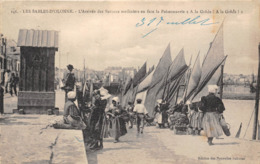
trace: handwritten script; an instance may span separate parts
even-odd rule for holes
[[[157,30],[159,26],[164,24],[165,25],[197,25],[206,26],[220,23],[218,22],[212,22],[210,18],[203,19],[199,16],[192,18],[188,18],[181,21],[168,21],[166,20],[162,17],[155,17],[151,19],[146,19],[145,17],[140,20],[136,25],[137,28],[142,26],[146,26],[147,27],[151,26],[156,27],[141,37],[143,38],[147,36]]]

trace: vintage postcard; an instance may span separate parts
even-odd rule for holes
[[[142,164],[230,163],[257,164],[260,160],[259,90],[260,18],[259,3],[255,1],[228,1],[34,1],[0,1],[0,46],[1,50],[0,61],[1,74],[0,79],[0,126],[0,159],[2,164],[14,163],[29,164],[56,163],[123,164],[127,163]]]

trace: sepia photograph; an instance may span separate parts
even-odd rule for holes
[[[161,1],[54,1],[4,1],[0,1],[0,145],[0,164],[7,164],[208,164],[260,164],[260,125],[259,121],[260,61],[260,3],[255,0],[238,1],[234,0],[182,1],[177,0]]]

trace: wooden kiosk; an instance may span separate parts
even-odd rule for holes
[[[20,71],[19,89],[18,96],[18,109],[23,109],[24,113],[35,114],[46,114],[48,109],[51,109],[55,107],[55,93],[54,89],[55,63],[55,53],[58,49],[58,31],[36,30],[30,30],[22,29],[19,31],[18,44],[21,52],[20,61],[21,68]]]

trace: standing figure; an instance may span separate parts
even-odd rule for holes
[[[148,115],[148,113],[144,105],[140,103],[143,101],[141,99],[137,99],[137,104],[134,108],[133,112],[135,112],[137,116],[137,121],[136,119],[137,125],[137,130],[138,134],[139,132],[143,133],[144,125],[144,120],[146,115]]]
[[[155,121],[158,125],[160,129],[161,128],[163,127],[162,112],[162,99],[158,99],[157,102],[157,104],[154,110],[154,115],[153,113],[155,120]]]
[[[17,80],[17,76],[16,78],[15,73],[13,73],[11,74],[10,83],[10,93],[12,97],[13,95],[13,90],[15,94],[17,97],[17,92],[16,88],[18,81]]]
[[[130,130],[133,126],[134,118],[134,114],[133,109],[134,111],[134,106],[132,102],[128,102],[128,104],[126,108],[126,111],[128,112],[130,119],[129,117],[128,125],[129,123],[129,128]]]
[[[67,93],[74,90],[75,83],[76,81],[74,73],[72,73],[73,69],[74,69],[73,65],[69,64],[67,67],[69,71],[69,72],[66,76],[66,78],[64,80],[65,86],[61,88],[64,90],[65,90],[65,103],[67,100]]]
[[[110,95],[106,89],[102,89],[95,92],[94,96],[95,98],[94,102],[94,106],[93,106],[90,118],[90,132],[92,143],[91,141],[90,149],[95,150],[104,148],[103,147],[103,137],[104,137],[103,133],[105,129],[103,129],[107,126],[103,124],[106,123],[105,118],[105,109],[107,104],[107,100],[110,96]]]
[[[112,100],[112,103],[108,109],[108,111],[106,111],[109,116],[109,121],[110,123],[109,128],[109,132],[110,136],[115,138],[114,144],[115,143],[119,142],[119,137],[124,135],[128,132],[127,131],[124,119],[121,117],[127,114],[128,113],[124,110],[123,109],[119,103],[119,99],[118,97],[114,97]]]
[[[212,140],[213,142],[213,137],[218,137],[222,135],[223,133],[222,128],[220,124],[220,116],[223,112],[225,109],[224,105],[221,99],[219,98],[215,95],[218,89],[219,88],[215,85],[210,85],[208,86],[208,90],[209,94],[207,96],[203,96],[201,99],[201,109],[204,113],[203,119],[202,122],[203,128],[205,132],[205,134],[208,138],[208,143],[209,145],[213,145]]]
[[[162,115],[162,125],[163,123],[162,127],[164,128],[169,126],[168,121],[168,113],[167,112],[169,108],[169,104],[165,102],[167,101],[163,100],[162,103],[161,107]]]
[[[200,110],[201,102],[195,102],[197,103],[188,104],[188,107],[192,112],[190,116],[190,125],[192,129],[192,134],[195,135],[200,135],[200,131],[203,129],[202,124],[203,112]]]
[[[5,93],[8,93],[9,92],[8,88],[9,90],[9,82],[11,77],[10,74],[10,70],[6,70],[8,71],[5,71],[4,77],[5,75],[4,79],[6,80],[4,80],[5,84],[4,83],[5,87]]]

